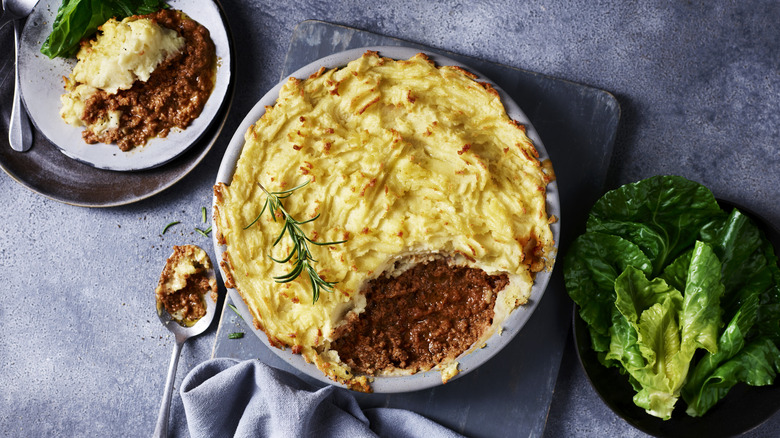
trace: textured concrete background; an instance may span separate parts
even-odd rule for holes
[[[199,243],[213,255],[210,240],[192,231],[200,224],[200,207],[210,205],[211,189],[224,148],[243,115],[277,81],[293,28],[304,19],[321,19],[603,88],[617,95],[624,113],[607,182],[610,187],[660,173],[680,174],[708,185],[718,197],[739,201],[774,224],[780,224],[780,157],[778,146],[780,119],[780,1],[590,1],[470,2],[450,1],[322,2],[311,0],[296,3],[223,0],[238,47],[237,95],[226,128],[206,160],[173,188],[146,201],[120,208],[86,209],[56,203],[29,191],[1,173],[0,183],[0,355],[0,435],[7,436],[127,436],[148,435],[153,429],[173,341],[155,316],[152,292],[172,244]],[[643,436],[610,412],[588,385],[569,346],[565,355],[546,436]],[[213,331],[186,344],[180,363],[177,384],[188,370],[209,357],[214,338]],[[751,436],[773,436],[779,426],[778,415]],[[175,219],[183,222],[161,236],[162,227]],[[174,397],[173,415],[183,415],[178,397]],[[9,25],[0,30],[3,41],[11,37]],[[185,434],[179,421],[171,432]],[[0,63],[13,62],[5,54]],[[2,107],[4,120],[10,108]]]

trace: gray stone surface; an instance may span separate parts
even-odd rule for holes
[[[780,114],[780,42],[777,31],[780,3],[773,1],[709,2],[669,2],[657,0],[630,2],[551,1],[511,2],[336,2],[300,1],[293,7],[284,2],[223,1],[238,45],[238,91],[226,129],[209,155],[189,176],[162,194],[130,206],[107,209],[88,209],[59,204],[29,191],[4,174],[0,175],[0,278],[0,436],[142,436],[152,433],[173,341],[159,323],[154,312],[152,291],[172,244],[198,243],[213,254],[209,240],[192,231],[200,224],[200,207],[210,205],[211,188],[222,153],[232,132],[253,103],[277,81],[293,29],[298,22],[312,18],[338,23],[607,89],[617,95],[624,113],[607,182],[610,187],[660,173],[674,173],[697,180],[711,187],[717,196],[739,202],[780,225],[780,155],[778,149]],[[579,368],[571,346],[566,349],[545,436],[643,436],[614,415],[599,401]],[[210,356],[215,335],[213,331],[186,344],[180,363],[177,384],[188,370]],[[748,436],[773,436],[780,427],[778,414]],[[175,219],[183,222],[161,236],[162,226]],[[173,434],[186,436],[182,421],[173,422]],[[171,413],[180,420],[183,412],[177,396]],[[4,103],[0,110],[4,135],[9,108]],[[0,29],[1,41],[10,39],[10,26]],[[13,62],[3,53],[0,65]],[[0,77],[0,87],[11,79]]]

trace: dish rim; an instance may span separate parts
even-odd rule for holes
[[[549,160],[549,156],[537,132],[528,118],[513,99],[492,80],[469,66],[433,51],[402,46],[368,46],[338,52],[318,59],[302,67],[284,78],[268,91],[249,111],[237,128],[229,143],[222,160],[215,183],[229,184],[244,145],[244,135],[265,112],[265,107],[275,104],[280,90],[290,76],[305,79],[324,66],[329,69],[344,66],[349,62],[358,58],[368,51],[377,51],[380,56],[396,59],[407,59],[418,53],[423,53],[438,66],[448,65],[461,67],[477,76],[476,80],[490,84],[498,93],[509,117],[524,125],[528,136],[538,151],[540,161]],[[472,371],[495,355],[515,337],[529,319],[543,297],[552,273],[553,265],[547,270],[540,272],[536,276],[528,303],[512,311],[506,319],[501,332],[492,334],[483,348],[471,348],[455,360],[459,363],[459,372],[450,382]],[[249,324],[251,329],[264,345],[297,370],[321,382],[342,387],[346,386],[330,379],[313,364],[305,362],[301,355],[295,355],[288,349],[282,350],[271,346],[265,333],[254,327],[252,315],[238,291],[232,288],[227,288],[228,293],[242,316]],[[371,383],[372,391],[376,393],[393,393],[415,391],[442,385],[441,371],[435,368],[411,375],[374,377]],[[546,186],[547,215],[559,219],[550,225],[554,240],[554,251],[557,251],[560,234],[560,204],[557,183],[554,179]],[[216,239],[216,233],[212,233],[212,239],[218,261],[222,262],[225,249]],[[222,264],[218,263],[221,275],[225,278]],[[212,228],[216,230],[217,225],[212,216]],[[212,207],[213,212],[217,200],[213,196]]]

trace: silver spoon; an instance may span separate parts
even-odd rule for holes
[[[29,120],[21,102],[19,90],[19,76],[18,57],[21,29],[20,19],[27,17],[31,13],[39,0],[2,0],[3,10],[4,10],[3,21],[0,27],[6,24],[8,20],[13,20],[15,35],[15,79],[12,109],[9,124],[9,143],[14,150],[22,152],[29,150],[32,145],[32,132]]]
[[[182,326],[163,308],[158,305],[158,316],[163,324],[175,337],[175,344],[166,380],[164,393],[156,426],[153,435],[155,437],[167,437],[168,429],[170,406],[177,366],[181,351],[186,340],[202,333],[209,327],[216,313],[216,303],[214,299],[216,292],[216,279],[213,267],[209,259],[209,268],[205,271],[209,281],[213,286],[214,295],[209,290],[204,296],[206,303],[206,314],[193,325],[189,327]],[[168,260],[169,264],[176,253],[174,249],[174,254]],[[197,246],[191,245],[199,251],[204,251]],[[207,261],[209,256],[204,252]],[[162,274],[165,275],[165,269]]]

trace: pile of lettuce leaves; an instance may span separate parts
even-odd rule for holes
[[[594,350],[603,366],[617,368],[626,375],[635,391],[634,403],[656,417],[669,419],[679,397],[685,401],[689,416],[702,416],[738,383],[756,386],[771,385],[780,370],[780,270],[772,245],[760,229],[745,215],[734,208],[729,214],[721,208],[710,190],[698,183],[676,176],[656,176],[609,191],[594,206],[588,217],[585,233],[577,238],[564,259],[564,274],[567,291],[579,308],[579,315],[588,326]]]
[[[52,26],[52,31],[43,44],[41,48],[42,53],[52,59],[56,57],[71,57],[75,56],[80,46],[80,41],[95,34],[100,26],[111,18],[119,20],[134,15],[146,15],[168,7],[164,1],[158,0],[63,0],[58,10]]]

